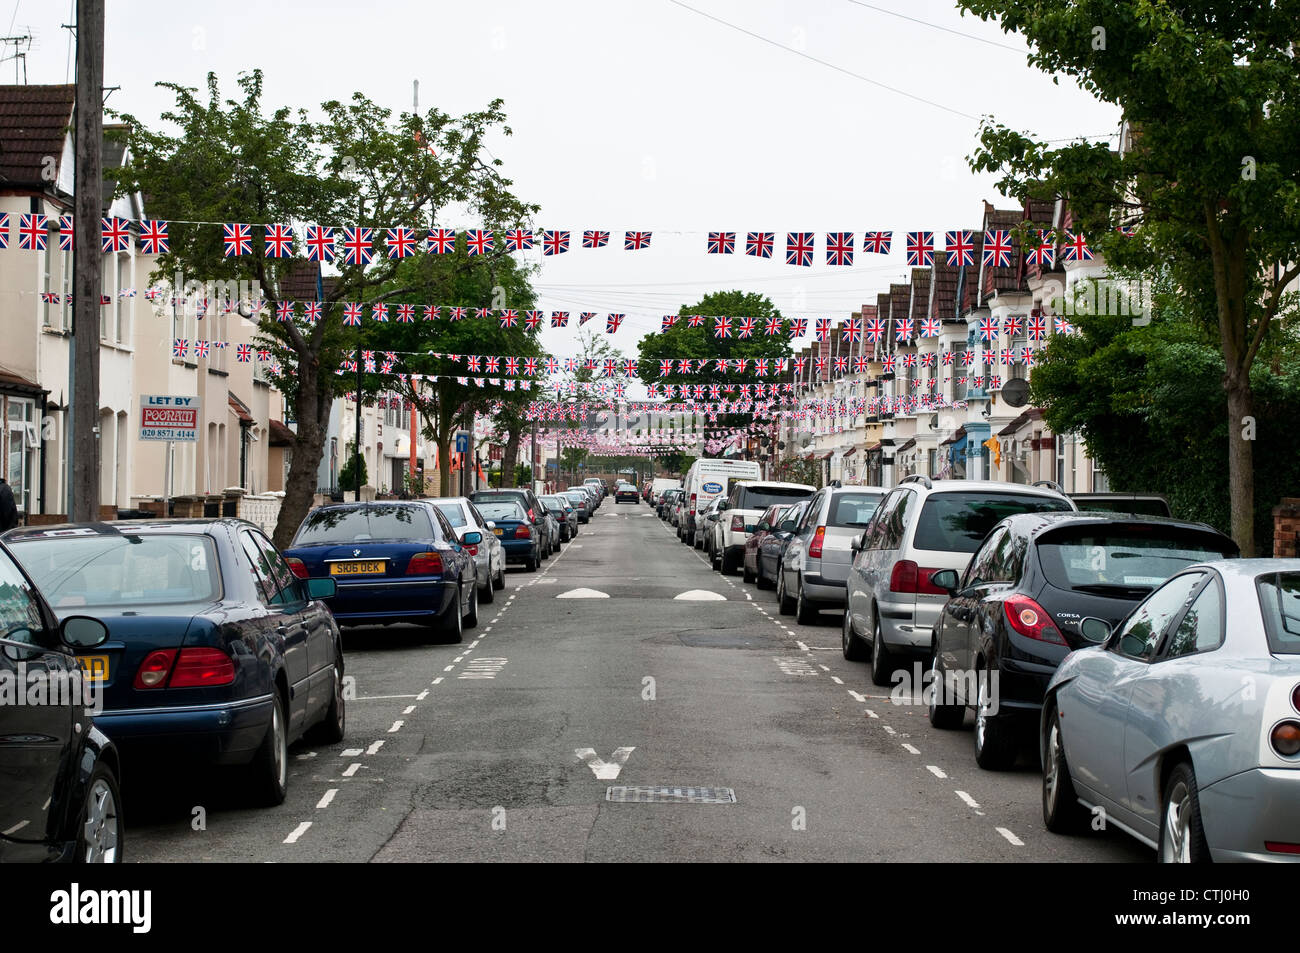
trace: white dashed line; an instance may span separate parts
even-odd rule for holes
[[[443,679],[443,676],[438,676],[430,683],[435,686],[440,684]]]
[[[422,701],[429,695],[429,690],[425,689],[415,697],[417,701]]]
[[[841,685],[845,684],[838,676],[830,675],[831,680],[837,684]]]
[[[910,753],[914,755],[919,755],[920,753],[919,749],[908,743],[903,743],[902,747]]]
[[[860,693],[853,690],[847,691],[854,700],[860,703],[866,703],[866,696]]]
[[[398,732],[404,723],[401,719],[395,721],[388,731],[388,733],[394,733]]]
[[[415,711],[416,705],[411,705],[406,707],[403,711],[403,715],[408,715]]]
[[[969,793],[959,790],[953,792],[966,804],[973,809],[978,810],[980,806]]]
[[[352,777],[362,766],[360,762],[355,762],[342,772],[342,776],[347,777]]]
[[[869,708],[865,710],[869,718],[874,719],[878,719],[879,717],[877,713]]]
[[[809,647],[806,644],[799,640],[796,640],[795,643],[801,650],[806,652],[810,651]],[[786,629],[787,633],[790,630]],[[782,628],[786,628],[783,625]]]
[[[948,777],[942,769],[935,765],[927,765],[927,769],[937,778],[941,779],[945,779]]]
[[[818,663],[818,667],[822,669],[823,671],[828,672],[830,671],[829,667],[823,664]]]
[[[453,670],[454,666],[454,663],[453,665],[449,665],[444,668],[444,672],[449,672]]]
[[[887,725],[884,725],[883,728],[888,734],[892,735],[896,734],[895,730],[891,727]]]
[[[1014,846],[1020,847],[1025,845],[1022,841],[1008,829],[1001,827],[995,828],[1000,835],[1001,835],[1010,843]]]
[[[385,744],[385,740],[377,740],[370,745],[366,750],[366,755],[373,755],[377,754],[381,747]]]
[[[312,826],[312,822],[308,821],[300,823],[284,840],[283,843],[288,844],[293,844]]]
[[[329,806],[337,793],[338,789],[329,789],[316,805],[317,809],[323,809]]]
[[[344,749],[340,754],[340,757],[346,758],[350,758],[358,756],[364,752],[359,748]]]

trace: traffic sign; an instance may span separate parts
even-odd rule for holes
[[[201,399],[194,395],[164,395],[141,395],[140,439],[182,442],[197,442]]]
[[[465,432],[457,432],[455,439],[455,452],[460,453],[467,453],[469,449],[469,435]]]

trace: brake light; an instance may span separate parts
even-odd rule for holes
[[[1279,724],[1271,730],[1270,740],[1273,748],[1281,756],[1291,758],[1300,752],[1300,724],[1294,721],[1287,721]]]
[[[731,520],[730,529],[733,531],[744,532],[744,518],[740,515],[733,515]]]
[[[697,494],[693,493],[690,496],[690,505],[692,509],[696,509]]]
[[[531,529],[525,524],[521,524],[516,530],[514,534],[514,538],[519,539],[531,538]]]
[[[184,648],[180,652],[171,676],[167,683],[169,688],[203,687],[227,685],[235,680],[235,668],[233,660],[223,652],[214,648]]]
[[[302,579],[309,579],[309,573],[302,560],[294,557],[285,557],[285,560],[295,577]]]
[[[413,555],[408,562],[406,575],[441,575],[443,571],[442,559],[440,554],[435,552],[421,552]]]
[[[1068,645],[1063,636],[1044,609],[1034,599],[1021,595],[1012,595],[1004,601],[1004,610],[1012,629],[1019,634],[1032,639],[1060,645]]]
[[[1271,852],[1290,854],[1300,854],[1300,844],[1282,842],[1266,841],[1265,844],[1267,850]]]
[[[948,595],[947,591],[933,584],[930,577],[939,569],[919,567],[917,563],[911,560],[900,560],[894,564],[890,580],[890,591],[901,593]]]
[[[530,507],[527,512],[528,517],[530,521],[535,521],[536,518],[534,514],[534,510]]]
[[[467,552],[472,556],[478,556],[478,544],[468,544],[463,546],[466,552]]]
[[[808,552],[809,558],[822,558],[823,545],[825,534],[825,526],[818,526],[816,530]]]
[[[142,662],[133,682],[133,687],[138,690],[145,690],[163,687],[177,655],[177,649],[161,649],[151,652]]]

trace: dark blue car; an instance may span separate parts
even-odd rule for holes
[[[493,532],[500,538],[508,563],[522,563],[530,573],[537,570],[540,559],[540,534],[545,531],[542,523],[531,521],[522,503],[510,499],[486,500],[476,501],[476,505],[485,518],[494,524]]]
[[[102,687],[102,710],[94,722],[120,750],[126,767],[170,766],[179,761],[246,766],[251,793],[259,803],[279,804],[286,794],[288,745],[309,733],[322,744],[342,741],[345,725],[342,645],[339,630],[321,597],[333,595],[333,580],[301,581],[259,527],[237,519],[101,523],[18,529],[5,534],[5,543],[37,583],[60,619],[86,615],[100,619],[108,628],[108,640],[78,655],[80,663]]]
[[[480,532],[469,532],[459,540],[452,525],[431,501],[346,503],[319,507],[307,514],[286,554],[294,572],[306,578],[330,578],[337,582],[337,595],[327,600],[339,625],[351,626],[411,623],[432,627],[434,637],[459,643],[463,628],[473,628],[478,622],[478,589],[474,556],[464,547],[483,542]]]

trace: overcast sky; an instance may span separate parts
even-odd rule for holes
[[[799,0],[599,0],[552,2],[374,0],[361,5],[330,0],[186,4],[148,0],[107,0],[105,71],[111,106],[153,120],[172,102],[157,80],[200,87],[213,69],[229,91],[238,71],[265,70],[265,105],[312,106],[359,90],[399,111],[412,107],[412,80],[419,80],[420,104],[460,114],[502,97],[514,135],[489,144],[521,198],[541,205],[537,226],[573,229],[573,251],[547,259],[535,281],[545,310],[587,311],[629,315],[613,340],[626,353],[667,314],[709,291],[736,288],[768,294],[786,316],[842,318],[906,275],[901,231],[978,227],[983,199],[1009,208],[989,177],[972,174],[966,165],[983,114],[1048,139],[1114,134],[1120,115],[1063,79],[1060,85],[1026,64],[1025,44],[939,0]],[[74,20],[73,0],[0,0],[12,18],[8,33],[35,36],[27,61],[28,83],[62,83],[71,79],[67,24]],[[776,231],[777,247],[772,260],[705,255],[705,231]],[[856,231],[859,249],[851,269],[825,265],[825,232]],[[814,267],[797,269],[784,263],[784,232],[817,232]],[[886,258],[861,254],[862,232],[876,229],[895,231],[894,252]],[[610,229],[610,248],[581,250],[579,231],[586,228]],[[653,230],[649,250],[622,251],[622,229]],[[573,332],[544,331],[544,344],[556,355],[573,354]],[[14,82],[14,62],[0,64],[0,81]]]

